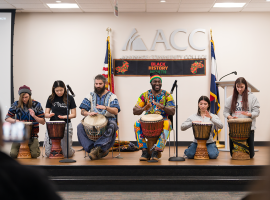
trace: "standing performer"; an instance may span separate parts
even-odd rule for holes
[[[79,108],[81,109],[81,114],[86,117],[87,116],[94,116],[98,114],[105,116],[108,120],[107,129],[100,138],[95,141],[91,140],[88,138],[83,126],[81,122],[77,127],[77,131],[78,139],[80,143],[83,147],[86,152],[90,152],[89,157],[92,161],[107,156],[109,152],[109,148],[111,148],[114,144],[116,136],[116,132],[118,128],[116,121],[117,114],[120,112],[120,106],[116,95],[109,91],[105,89],[106,78],[100,74],[95,77],[94,84],[94,91],[87,95],[82,102]]]
[[[247,144],[249,147],[250,158],[253,158],[255,153],[254,152],[254,131],[256,128],[255,123],[256,125],[256,117],[258,117],[260,113],[260,105],[257,99],[254,94],[248,91],[248,87],[245,78],[241,77],[240,77],[235,81],[233,95],[227,98],[225,105],[223,114],[227,119],[244,118],[250,118],[252,119],[252,123],[250,135],[249,139],[247,140]],[[233,143],[231,139],[230,140],[230,153],[232,156]]]
[[[209,122],[213,124],[209,138],[206,143],[207,150],[210,159],[215,159],[219,156],[219,152],[214,141],[213,142],[213,137],[214,125],[216,125],[219,129],[223,129],[223,125],[218,116],[209,112],[210,110],[210,101],[208,97],[206,96],[201,96],[198,101],[198,109],[197,114],[194,114],[189,117],[186,121],[182,123],[181,128],[182,131],[184,131],[191,127],[192,127],[192,122],[199,122],[197,121],[204,122]],[[195,138],[194,140],[187,149],[186,149],[184,153],[189,159],[193,159],[196,152],[197,146],[197,141]]]
[[[167,116],[175,114],[175,103],[171,94],[165,90],[161,90],[162,84],[162,79],[159,74],[150,74],[150,83],[153,88],[141,94],[136,104],[133,109],[133,115],[141,115],[145,110],[145,114],[159,114],[163,116],[164,120],[163,130],[156,144],[152,147],[148,147],[144,136],[142,132],[140,123],[139,121],[135,122],[134,127],[136,138],[138,143],[139,149],[142,149],[142,154],[139,161],[145,161],[150,159],[154,160],[158,160],[158,151],[162,152],[164,149],[171,130],[171,123]],[[153,155],[149,155],[147,148],[153,149],[152,154]]]
[[[19,88],[19,89],[18,93],[20,97],[19,100],[14,102],[8,112],[6,116],[5,121],[12,123],[16,121],[31,122],[33,123],[33,126],[30,140],[29,141],[29,145],[30,151],[32,158],[36,158],[40,156],[39,141],[38,142],[39,123],[43,125],[45,124],[44,114],[43,109],[40,103],[34,100],[32,100],[31,95],[31,90],[28,86],[24,85]],[[19,152],[20,144],[21,143],[12,143],[12,145],[10,155],[13,158],[17,158]],[[16,120],[15,118],[16,115]]]
[[[54,82],[52,89],[52,93],[48,98],[46,105],[45,116],[46,118],[50,118],[50,121],[65,121],[67,124],[67,92],[66,87],[63,81],[59,80]],[[70,115],[69,113],[69,122],[68,120],[69,126],[69,142],[68,147],[69,145],[69,150],[68,154],[70,158],[74,155],[75,151],[72,147],[72,141],[73,129],[72,124],[70,119],[75,118],[76,118],[76,105],[73,97],[69,95],[68,97],[69,109],[71,113]],[[62,140],[61,138],[61,145],[64,157],[67,157],[67,127],[66,125],[64,136]],[[44,143],[45,141],[45,154],[48,158],[50,155],[51,148],[52,146],[49,141],[48,131],[46,131],[45,138]]]

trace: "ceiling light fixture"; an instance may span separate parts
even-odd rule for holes
[[[63,3],[59,4],[46,4],[51,8],[79,8],[77,4],[68,4]]]
[[[166,0],[162,0],[159,2],[166,2]]]
[[[224,7],[222,8],[226,7],[224,8],[238,7],[242,7],[247,3],[215,3],[214,7]]]
[[[61,3],[61,1],[56,1],[56,3]]]

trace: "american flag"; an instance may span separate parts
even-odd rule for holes
[[[112,61],[110,45],[110,36],[107,37],[106,46],[106,53],[104,62],[103,73],[102,75],[106,78],[107,78],[107,81],[106,88],[113,93],[114,93],[114,81],[113,72]]]

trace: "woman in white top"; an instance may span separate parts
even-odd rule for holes
[[[209,156],[210,159],[214,159],[218,157],[219,153],[219,152],[214,141],[213,140],[213,132],[215,128],[214,125],[219,129],[223,129],[223,125],[218,116],[209,112],[210,108],[210,101],[208,97],[206,96],[201,96],[198,101],[198,109],[197,113],[190,116],[186,121],[182,123],[181,128],[182,131],[184,131],[191,127],[192,127],[192,122],[196,121],[200,121],[209,122],[213,124],[211,132],[208,140],[206,145]],[[185,151],[184,153],[189,159],[193,159],[196,152],[197,145],[197,141],[195,138],[194,140],[190,145]]]
[[[255,95],[248,91],[248,87],[245,78],[241,77],[240,77],[235,81],[233,95],[227,98],[225,105],[223,114],[227,119],[244,118],[250,118],[252,119],[252,123],[250,135],[249,139],[247,141],[247,145],[246,149],[247,149],[250,155],[250,158],[253,158],[254,154],[254,131],[256,128],[256,118],[259,116],[260,112],[260,105]],[[230,138],[230,152],[232,156],[233,142]]]

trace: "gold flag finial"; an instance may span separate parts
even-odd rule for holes
[[[212,39],[212,29],[210,29],[211,41]]]
[[[106,30],[108,35],[110,34],[111,30],[112,29],[108,27]]]

